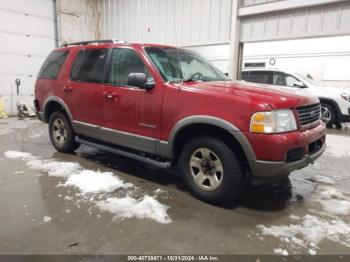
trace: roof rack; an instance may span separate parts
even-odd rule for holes
[[[113,39],[109,39],[105,40],[97,40],[85,41],[69,43],[65,43],[61,45],[61,47],[65,47],[75,45],[85,45],[92,44],[97,43],[95,44],[102,43],[126,43],[126,41],[124,41]]]

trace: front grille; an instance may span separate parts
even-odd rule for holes
[[[320,104],[319,103],[313,105],[305,106],[297,108],[297,110],[300,122],[302,126],[308,125],[316,122],[320,120],[321,110]]]

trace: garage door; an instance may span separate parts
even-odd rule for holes
[[[0,0],[0,94],[5,103],[6,111],[10,114],[16,114],[16,107],[17,101],[22,101],[32,105],[35,81],[41,65],[48,54],[55,47],[54,34],[53,3],[51,0]],[[16,80],[21,82],[17,91]]]

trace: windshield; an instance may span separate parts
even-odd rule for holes
[[[206,60],[198,54],[194,52],[186,50],[174,48],[166,48],[150,47],[145,49],[148,55],[163,77],[167,81],[225,81],[229,80],[226,75],[221,72],[212,65]]]
[[[316,83],[315,82],[312,77],[312,76],[308,74],[306,77],[305,75],[298,73],[295,74],[299,77],[299,78],[307,83],[312,85]]]

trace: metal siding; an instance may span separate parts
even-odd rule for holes
[[[242,7],[255,5],[260,4],[271,2],[279,1],[277,0],[241,0],[241,5]]]
[[[0,60],[7,62],[0,64],[0,79],[1,85],[0,94],[4,99],[7,112],[13,115],[16,111],[16,104],[18,100],[32,104],[34,90],[34,86],[37,74],[44,60],[48,54],[55,46],[54,37],[53,6],[51,0],[0,0]],[[21,79],[20,92],[19,96],[16,95],[15,79]]]
[[[169,44],[183,46],[199,44],[210,42],[228,42],[230,38],[231,10],[232,0],[101,0],[101,11],[103,15],[102,24],[102,38],[114,38],[128,41],[129,42],[149,42]]]
[[[339,2],[341,3],[330,4],[306,8],[283,11],[276,13],[269,13],[251,16],[241,17],[241,41],[244,42],[265,41],[283,39],[288,39],[299,38],[350,34],[350,2]]]

